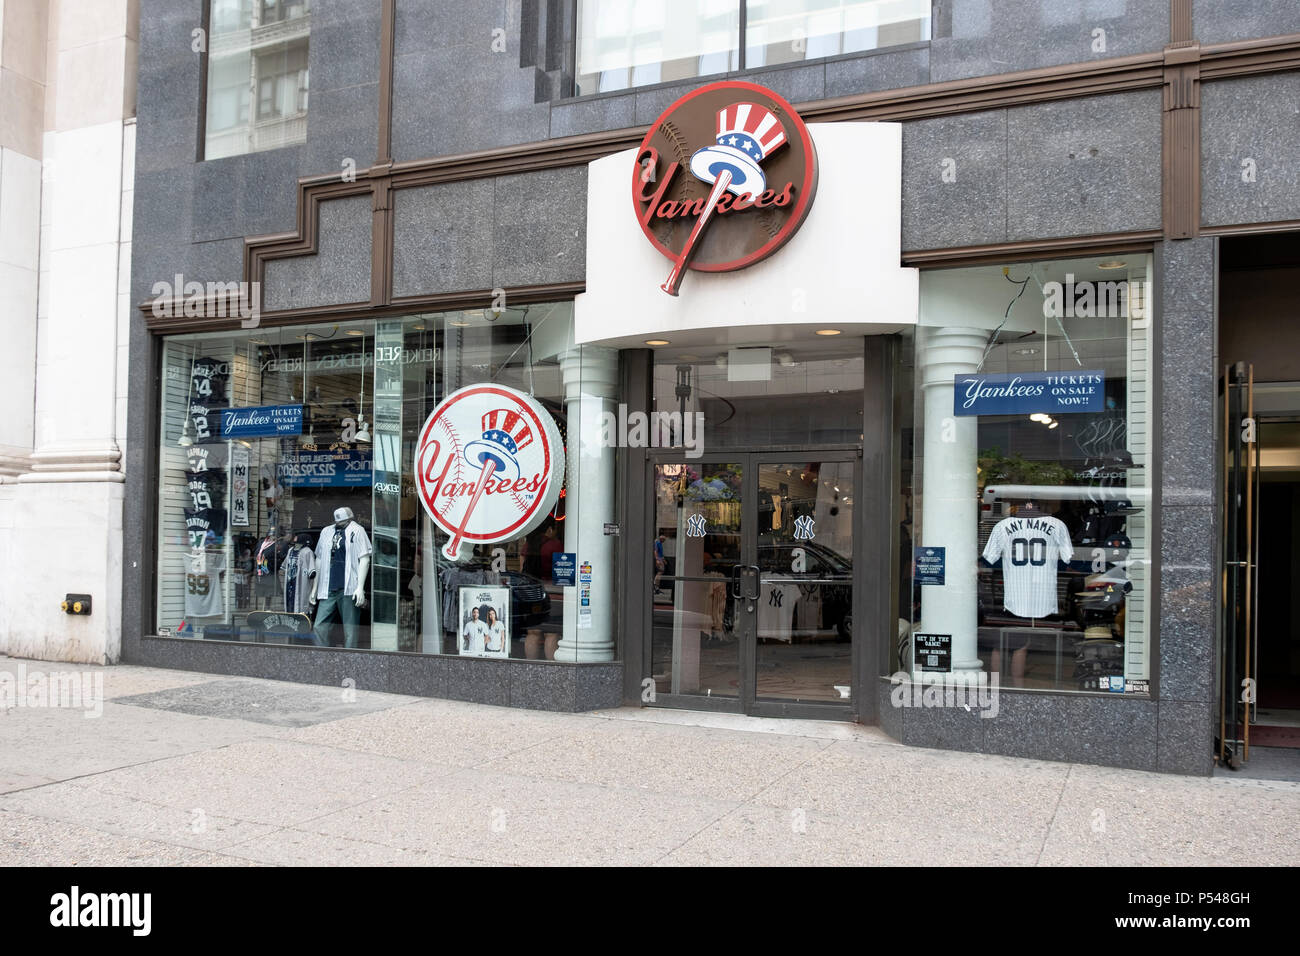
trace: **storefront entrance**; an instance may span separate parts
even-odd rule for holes
[[[822,447],[685,457],[680,450],[650,455],[649,526],[653,532],[651,578],[642,584],[648,593],[646,631],[650,636],[646,688],[654,688],[646,702],[664,706],[731,711],[757,715],[846,719],[852,710],[855,643],[854,510],[861,482],[859,449]]]

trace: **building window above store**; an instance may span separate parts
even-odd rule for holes
[[[207,58],[207,85],[204,159],[212,159],[289,146],[306,141],[308,98],[308,41],[310,29],[310,0],[210,0],[210,34]]]
[[[577,0],[576,95],[587,95],[870,50],[930,39],[930,0],[632,0]]]

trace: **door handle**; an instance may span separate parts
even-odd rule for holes
[[[760,585],[760,570],[758,566],[751,565],[745,567],[745,576],[752,581],[753,593],[745,595],[745,600],[756,601],[759,599],[761,590]]]
[[[730,589],[731,597],[735,599],[742,599],[740,580],[741,572],[744,566],[736,565],[732,567],[731,576],[731,587]]]

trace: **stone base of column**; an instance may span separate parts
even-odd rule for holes
[[[66,482],[124,482],[125,478],[120,466],[122,454],[116,442],[56,443],[42,446],[30,454],[31,471],[18,477],[18,482],[25,483]]]

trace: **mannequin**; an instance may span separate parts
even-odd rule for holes
[[[315,588],[316,568],[315,555],[312,549],[306,546],[310,543],[310,535],[299,533],[281,565],[280,572],[282,583],[285,611],[292,614],[305,613],[309,610]]]
[[[358,647],[360,611],[367,603],[365,591],[372,550],[370,541],[364,529],[355,519],[352,509],[343,507],[334,511],[334,524],[321,531],[315,551],[316,579],[310,594],[310,604],[315,607],[315,627],[322,644],[330,646],[335,616],[343,623],[346,648]]]

